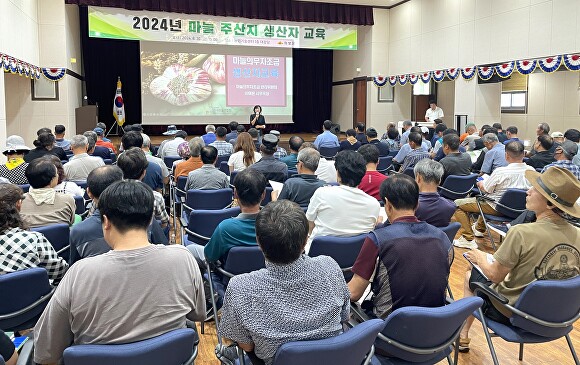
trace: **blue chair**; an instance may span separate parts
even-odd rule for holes
[[[177,232],[177,222],[180,215],[181,210],[181,206],[185,198],[187,193],[185,189],[187,181],[187,176],[180,176],[177,178],[177,182],[175,182],[174,177],[170,175],[169,189],[170,187],[170,193],[171,213],[173,217],[174,232]],[[179,213],[177,212],[179,207]]]
[[[114,152],[110,152],[110,158],[112,162],[116,162],[117,158],[117,156]]]
[[[549,342],[560,338],[565,337],[575,363],[580,364],[569,335],[573,328],[573,324],[580,316],[580,275],[568,280],[542,280],[536,281],[527,286],[513,306],[508,304],[508,300],[491,288],[481,283],[476,283],[475,294],[481,293],[494,298],[506,309],[511,311],[513,315],[510,319],[510,325],[495,322],[484,316],[481,309],[474,313],[475,317],[481,321],[494,364],[499,364],[491,338],[497,336],[508,342],[519,343],[519,360],[522,361],[523,357],[524,344]],[[494,331],[491,335],[489,330]]]
[[[106,164],[104,165],[112,165],[113,163],[112,159],[105,159],[102,161]]]
[[[70,252],[70,245],[69,241],[70,231],[69,225],[65,223],[58,224],[53,224],[39,227],[31,228],[32,231],[35,231],[43,234],[51,244],[59,256],[60,256],[68,262],[69,262]]]
[[[481,202],[493,202],[493,200],[485,196],[478,196],[476,200],[479,210],[486,227],[487,227],[489,222],[494,222],[504,224],[509,222],[516,218],[525,211],[527,191],[526,190],[509,188],[504,193],[498,202],[496,202],[496,211],[501,215],[484,214],[481,207]],[[495,243],[491,234],[491,230],[488,228],[487,231],[489,238],[493,248],[496,249]]]
[[[216,161],[216,163],[220,171],[224,172],[225,174],[229,176],[230,174],[229,166],[227,161],[221,161],[218,165]]]
[[[85,213],[86,209],[84,198],[83,196],[74,196],[75,204],[76,208],[75,209],[75,214],[82,215]]]
[[[381,364],[410,364],[414,363],[429,364],[434,364],[446,358],[452,364],[450,356],[453,342],[458,342],[460,331],[466,319],[484,303],[480,297],[468,297],[444,306],[432,308],[411,306],[400,308],[391,313],[385,320],[385,327],[375,340],[375,347],[391,355],[387,357],[377,355]],[[454,363],[457,364],[458,353],[456,350]]]
[[[184,230],[188,235],[181,238],[184,245],[196,244],[203,245],[207,244],[217,226],[224,220],[230,218],[235,217],[241,213],[240,207],[229,208],[220,210],[194,210],[190,213],[188,222],[183,221]]]
[[[30,188],[30,184],[22,184],[24,185],[19,185],[19,186],[23,191],[23,193],[27,193],[28,192]]]
[[[208,210],[222,209],[227,208],[231,205],[233,198],[233,191],[229,187],[224,189],[206,190],[192,189],[187,191],[185,201],[183,205],[184,213],[187,209],[187,214],[193,210],[199,209]]]
[[[81,180],[83,181],[74,181],[77,185],[83,189],[85,189],[85,191],[87,187],[87,183],[86,180]]]
[[[353,365],[365,364],[369,364],[373,356],[374,350],[373,343],[377,335],[385,326],[385,322],[379,319],[373,319],[357,325],[351,329],[337,336],[320,340],[300,341],[291,342],[284,344],[277,350],[273,365],[314,364]]]
[[[458,231],[461,227],[461,224],[458,222],[451,222],[448,226],[439,228],[449,237],[450,242],[449,254],[448,258],[450,268],[453,263],[455,255],[454,250],[453,241]],[[449,283],[447,285],[447,289],[450,299],[454,299]]]
[[[379,161],[377,167],[377,171],[384,174],[387,174],[389,170],[393,168],[392,164],[393,156],[381,156],[383,157],[379,157]]]
[[[351,269],[354,264],[359,253],[368,234],[364,233],[356,236],[348,237],[326,236],[318,236],[313,239],[308,255],[314,257],[324,255],[332,257],[338,264],[343,272],[346,281],[350,280],[353,276]]]
[[[230,174],[230,185],[233,185],[235,180],[235,178],[238,172],[236,171],[232,171]]]
[[[226,155],[218,156],[216,161],[215,166],[217,166],[219,168],[222,162],[226,162],[226,166],[231,155],[227,154],[229,155]]]
[[[270,201],[271,203],[271,196],[273,189],[272,187],[268,186],[267,186],[265,190],[265,196],[261,203],[261,206],[266,206]]]
[[[66,349],[63,354],[64,362],[67,365],[99,365],[103,364],[114,365],[156,365],[160,364],[169,365],[186,365],[193,364],[197,354],[197,335],[193,329],[186,328],[172,331],[156,337],[134,343],[111,345],[82,345],[72,346]]]
[[[295,175],[299,174],[298,173],[297,169],[288,169],[288,176],[289,178],[294,176]]]
[[[183,159],[179,156],[165,156],[163,159],[167,167],[171,170],[174,162]]]
[[[390,150],[388,156],[393,157],[393,158],[398,154],[399,150]]]
[[[334,159],[334,158],[340,150],[340,147],[338,146],[336,147],[319,147],[319,150],[321,157],[328,159]]]
[[[412,167],[407,167],[403,172],[403,174],[405,174],[409,176],[414,179],[415,177],[414,168]]]
[[[48,303],[55,290],[50,284],[47,271],[43,268],[37,267],[0,275],[0,291],[2,298],[10,298],[10,300],[0,300],[0,328],[5,331],[18,331],[28,329],[34,326]]]
[[[451,200],[461,199],[467,197],[472,191],[475,186],[476,180],[478,176],[477,174],[472,174],[464,176],[454,175],[449,175],[445,180],[442,185],[438,187],[439,194],[444,197]]]

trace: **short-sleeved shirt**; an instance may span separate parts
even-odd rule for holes
[[[379,261],[376,269],[377,273],[372,284],[374,309],[375,316],[385,319],[393,311],[401,307],[410,306],[436,307],[444,305],[445,292],[449,270],[448,254],[451,244],[443,231],[425,222],[418,221],[414,216],[395,219],[391,224],[370,233],[364,243],[352,269],[355,274],[366,280],[370,280],[375,271],[378,256]]]
[[[76,155],[72,156],[67,163],[63,166],[66,176],[68,180],[79,181],[86,180],[88,176],[93,170],[97,168],[105,165],[102,159],[97,157],[90,156],[86,153]]]
[[[304,174],[298,174],[286,180],[278,198],[279,199],[286,199],[294,202],[301,206],[308,206],[312,196],[317,189],[325,185],[324,181],[318,179],[316,175]]]
[[[28,181],[25,174],[26,167],[28,166],[28,163],[24,162],[24,160],[21,160],[21,163],[16,166],[11,166],[11,169],[5,164],[0,165],[0,177],[6,178],[10,183],[19,185],[28,184]]]
[[[249,166],[245,166],[244,159],[244,153],[243,151],[239,151],[234,153],[229,157],[228,162],[228,166],[234,167],[233,168],[233,170],[238,172],[243,170]],[[257,152],[254,152],[254,163],[258,161],[262,158],[261,154]]]
[[[472,162],[470,154],[459,152],[454,153],[450,153],[439,161],[443,166],[444,170],[444,174],[442,180],[443,183],[449,175],[464,176],[471,174],[471,170]]]
[[[558,217],[553,219],[542,219],[532,223],[515,225],[509,230],[504,242],[494,254],[494,258],[503,266],[511,270],[504,280],[494,286],[497,291],[508,299],[511,305],[515,304],[520,295],[529,284],[537,280],[561,280],[580,275],[580,229]]]
[[[491,174],[496,168],[501,167],[509,165],[505,157],[505,145],[499,142],[494,145],[492,149],[488,150],[485,154],[483,164],[481,168],[481,172],[483,172],[487,174]]]
[[[201,168],[191,171],[188,175],[186,185],[186,190],[193,189],[210,190],[228,188],[230,183],[229,178],[225,173],[221,171],[211,164],[204,164]]]
[[[160,145],[158,153],[158,157],[162,158],[169,156],[179,156],[177,149],[180,144],[187,141],[180,137],[175,137],[174,139],[165,141]]]
[[[224,262],[228,252],[232,247],[241,246],[257,246],[255,228],[255,223],[257,214],[240,213],[237,217],[224,220],[215,229],[210,240],[206,245],[204,249],[205,258],[210,262],[214,262],[218,260]]]
[[[397,154],[393,159],[396,163],[402,164],[406,156],[413,150],[408,143],[405,143],[400,149]],[[430,148],[430,142],[423,140],[421,147],[422,151],[428,152]]]
[[[553,167],[560,167],[569,170],[578,179],[580,180],[580,166],[574,164],[572,161],[568,160],[560,160],[552,163],[548,165],[543,168],[542,173],[544,173],[548,168]]]
[[[286,164],[274,158],[274,156],[264,155],[260,160],[252,165],[251,168],[263,173],[267,180],[271,180],[279,182],[285,182],[288,177],[288,168]]]
[[[209,132],[201,136],[206,146],[216,141],[217,137],[215,133],[211,132]]]
[[[164,179],[169,176],[169,170],[167,166],[162,159],[159,158],[154,156],[149,153],[145,153],[148,163],[151,164],[153,163],[156,164],[160,167],[161,173],[162,178]]]
[[[296,153],[292,153],[284,157],[280,158],[280,161],[285,163],[288,167],[288,169],[296,169],[297,161],[298,163],[297,158],[298,154]]]
[[[118,251],[110,251],[101,255],[84,259],[72,266],[58,287],[35,327],[34,362],[42,364],[58,362],[66,348],[72,345],[89,344],[118,344],[142,341],[186,326],[186,320],[199,321],[205,318],[205,299],[201,276],[197,263],[185,247],[178,245],[149,245],[138,249]]]
[[[218,155],[219,156],[224,156],[229,155],[233,153],[233,145],[230,143],[226,141],[217,140],[213,142],[208,145],[215,147],[217,149]]]
[[[499,167],[487,178],[483,180],[483,187],[487,193],[486,196],[492,199],[496,202],[500,200],[502,196],[508,188],[523,189],[529,189],[531,185],[525,176],[525,171],[534,170],[531,166],[529,166],[524,163],[512,163],[503,167]],[[495,203],[489,201],[488,203],[495,209]]]
[[[338,137],[334,134],[328,130],[325,130],[323,133],[318,135],[315,140],[314,144],[318,150],[321,147],[329,147],[327,148],[335,147],[339,147],[339,144]]]
[[[379,191],[380,191],[380,186],[383,181],[388,177],[377,171],[369,171],[367,170],[360,183],[358,187],[360,189],[369,195],[380,201],[381,199]]]
[[[255,354],[268,365],[272,363],[277,350],[284,343],[296,341],[321,339],[336,336],[342,332],[341,322],[348,320],[350,308],[349,292],[338,264],[328,256],[310,257],[303,255],[289,265],[277,265],[266,261],[266,268],[246,274],[238,275],[231,279],[226,291],[222,317],[219,329],[222,336],[243,344],[253,343]]]
[[[387,144],[382,142],[381,141],[377,139],[372,139],[374,140],[370,140],[368,143],[373,145],[377,147],[379,151],[379,155],[381,156],[385,156],[389,155],[389,148]]]
[[[429,118],[429,122],[434,122],[436,118],[437,119],[440,119],[444,117],[444,115],[443,111],[440,107],[436,107],[434,111],[432,108],[428,108],[426,112],[425,117],[427,117]]]
[[[115,153],[116,153],[116,150],[114,146],[111,142],[104,141],[103,139],[100,139],[96,141],[96,146],[104,147]]]
[[[59,138],[55,139],[55,145],[63,149],[64,150],[70,150],[71,148],[71,144],[69,140],[63,139],[57,139]]]
[[[321,158],[317,169],[315,173],[319,179],[324,181],[327,183],[337,183],[337,174],[336,169],[334,165],[334,161],[330,161],[325,159],[326,158]]]
[[[437,192],[429,193],[420,192],[419,196],[419,200],[417,209],[415,215],[420,221],[424,221],[436,227],[444,227],[449,225],[451,218],[456,210],[456,205],[453,201],[443,198]]]

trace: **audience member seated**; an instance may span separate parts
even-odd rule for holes
[[[554,154],[555,151],[551,151],[554,144],[553,138],[548,135],[539,135],[538,138],[538,144],[536,148],[536,152],[525,162],[536,169],[542,169],[547,165],[555,161]]]
[[[206,134],[202,135],[201,138],[202,138],[205,145],[208,145],[216,141],[216,136],[215,131],[216,133],[216,128],[215,126],[210,124],[205,127]]]
[[[256,151],[260,151],[260,147],[261,143],[259,138],[260,136],[260,131],[257,130],[259,129],[254,128],[250,128],[248,131],[248,133],[251,137]]]
[[[328,184],[337,184],[337,178],[336,169],[333,161],[326,160],[325,158],[320,158],[318,167],[315,172],[315,174],[320,180],[324,181]],[[305,142],[301,145],[300,150],[306,148],[312,148],[316,149],[313,143],[309,142]]]
[[[149,164],[143,151],[138,147],[131,147],[123,152],[119,157],[117,161],[117,166],[122,170],[124,179],[142,181],[145,176],[147,168]],[[165,208],[165,203],[162,194],[156,191],[153,191],[154,203],[154,218],[160,221],[161,227],[168,229],[169,220],[169,216]]]
[[[229,129],[230,131],[226,134],[225,139],[225,141],[229,142],[230,140],[238,138],[237,137],[238,133],[237,129],[238,125],[238,122],[234,121],[233,121],[229,123]]]
[[[31,149],[25,145],[23,137],[13,135],[6,138],[6,146],[2,152],[7,157],[7,162],[0,165],[0,177],[6,178],[11,183],[19,185],[28,184],[28,180],[26,178],[25,171],[28,164],[24,159],[25,154]]]
[[[537,219],[535,223],[520,224],[510,228],[504,241],[493,256],[479,250],[468,251],[467,256],[473,263],[479,265],[489,281],[473,270],[465,276],[464,297],[473,296],[473,282],[481,282],[490,286],[509,301],[509,305],[514,305],[526,287],[537,280],[564,280],[576,276],[580,271],[578,260],[580,256],[580,229],[567,222],[562,216],[566,214],[575,217],[580,217],[580,208],[576,202],[580,197],[580,183],[570,171],[559,167],[547,169],[542,175],[532,170],[525,172],[525,176],[531,185],[526,201],[526,208],[536,214]],[[497,308],[492,300],[484,296],[485,301],[482,308],[484,315],[495,321],[506,324],[510,324],[511,313]],[[469,317],[461,332],[459,350],[464,352],[469,351],[469,330],[475,318]]]
[[[236,134],[230,139],[228,139],[228,142],[232,144],[235,147],[237,140],[238,137],[240,133],[246,132],[244,125],[239,124],[236,129]]]
[[[325,186],[316,190],[311,199],[306,215],[310,223],[310,229],[309,244],[316,236],[353,236],[371,231],[377,222],[379,217],[380,204],[375,198],[368,195],[361,190],[357,188],[366,172],[366,162],[362,155],[353,151],[342,151],[337,154],[335,161],[339,186]]]
[[[63,150],[59,147],[55,147],[55,138],[53,134],[49,131],[38,134],[37,139],[33,143],[35,148],[31,150],[24,156],[24,160],[29,163],[33,160],[44,156],[50,154],[56,155],[60,160],[66,161],[68,158]]]
[[[295,169],[298,161],[297,157],[301,146],[304,141],[301,137],[297,136],[293,136],[289,139],[289,143],[290,153],[286,156],[279,159],[283,162],[288,166],[288,169]]]
[[[78,181],[85,181],[90,172],[96,168],[104,165],[103,159],[97,157],[89,156],[87,152],[89,143],[87,137],[80,135],[75,135],[71,140],[70,144],[73,154],[68,163],[64,166],[64,170],[69,180]]]
[[[286,164],[274,158],[274,154],[276,151],[278,143],[278,137],[269,133],[263,136],[260,148],[262,158],[251,166],[251,168],[263,173],[266,179],[283,183],[288,177],[288,168]]]
[[[393,163],[400,165],[402,164],[405,158],[412,150],[412,149],[409,143],[409,137],[410,133],[418,133],[421,137],[420,147],[426,152],[427,152],[431,149],[431,145],[429,141],[423,139],[421,129],[420,127],[413,127],[408,130],[410,131],[405,140],[408,141],[403,145],[402,145],[397,154],[393,159]]]
[[[431,151],[432,156],[434,156],[443,145],[443,132],[447,129],[446,125],[442,123],[438,123],[435,127],[432,142],[431,141],[433,148]]]
[[[186,327],[186,320],[199,321],[205,318],[205,306],[203,285],[198,265],[181,245],[153,245],[149,243],[146,231],[153,213],[153,192],[147,185],[132,181],[121,181],[109,186],[99,197],[99,208],[105,240],[113,250],[101,255],[81,260],[72,266],[58,287],[34,329],[34,361],[39,364],[50,364],[59,362],[65,349],[71,345],[92,344],[116,344],[136,342],[161,335],[167,332]]]
[[[287,156],[287,151],[282,147],[281,147],[279,143],[276,148],[276,152],[274,154],[274,158],[275,158],[279,160]],[[272,130],[268,133],[272,134],[277,137],[278,141],[280,141],[280,132],[276,130]]]
[[[219,126],[221,127],[217,127],[215,135],[217,139],[208,145],[215,147],[218,152],[218,156],[222,156],[231,155],[233,152],[233,148],[232,144],[228,142],[226,138],[227,134],[227,128]]]
[[[553,167],[559,167],[564,168],[570,171],[575,176],[580,180],[580,166],[573,164],[572,160],[574,159],[578,152],[578,145],[572,141],[566,140],[561,145],[557,147],[554,154],[555,162],[545,166],[542,171],[543,174],[548,168]]]
[[[411,128],[413,127],[413,123],[410,121],[407,120],[403,122],[403,128],[402,126],[403,132],[400,139],[400,143],[399,147],[401,148],[406,144],[408,143],[408,137],[411,132]]]
[[[444,155],[446,156],[439,161],[444,169],[444,174],[442,178],[442,183],[450,175],[465,176],[470,174],[472,162],[471,157],[469,154],[459,151],[460,142],[457,134],[451,133],[453,134],[448,134],[443,137],[443,144],[442,148]]]
[[[369,142],[368,144],[361,147],[358,151],[363,157],[366,163],[366,172],[358,186],[362,191],[380,201],[381,200],[380,193],[380,189],[381,183],[388,177],[377,171],[377,167],[379,159],[379,150],[375,145]]]
[[[499,139],[499,135],[497,129],[490,126],[486,124],[482,126],[479,132],[480,137],[482,137],[486,134],[488,133],[492,133],[498,136],[498,141]],[[471,150],[487,150],[484,143],[483,138],[478,138],[473,141],[474,146],[473,149],[468,149]]]
[[[340,145],[340,151],[346,150],[350,150],[357,151],[360,147],[362,145],[360,141],[356,138],[357,134],[355,130],[353,129],[347,129],[345,133],[346,135],[346,139],[340,142],[339,147]],[[368,143],[368,141],[366,141],[366,135],[365,137],[365,142]]]
[[[365,132],[365,124],[360,122],[356,124],[356,132],[355,136],[356,140],[360,142],[361,146],[362,145],[369,143],[367,139],[367,135]]]
[[[389,149],[389,151],[397,151],[400,149],[399,145],[400,137],[398,129],[393,125],[389,125],[387,129],[387,132],[382,136],[381,141],[387,145]]]
[[[64,139],[65,135],[65,126],[63,125],[55,125],[54,130],[55,140],[55,144],[56,146],[61,148],[66,151],[71,149],[71,145],[69,140]]]
[[[77,261],[84,258],[99,255],[110,251],[110,247],[104,240],[101,217],[98,207],[99,198],[103,191],[110,185],[123,179],[123,173],[119,167],[112,165],[107,165],[96,169],[91,172],[87,179],[87,194],[91,199],[94,207],[97,207],[85,220],[74,225],[70,231],[70,260],[71,265]]]
[[[0,357],[4,360],[6,365],[16,365],[19,357],[15,347],[11,339],[4,331],[0,330]]]
[[[315,147],[316,147],[318,151],[321,147],[328,148],[339,147],[338,137],[329,130],[332,128],[332,123],[329,119],[323,122],[323,133],[319,134],[316,138],[314,142]]]
[[[177,149],[180,144],[186,141],[187,135],[186,131],[179,130],[174,133],[174,138],[169,140],[163,141],[159,148],[158,155],[162,160],[164,157],[173,156],[173,157],[178,156]]]
[[[238,172],[243,170],[261,159],[261,153],[256,152],[254,143],[249,133],[245,132],[241,132],[238,136],[234,150],[235,152],[230,156],[228,160],[228,164],[230,172]]]
[[[201,148],[200,155],[203,165],[199,168],[193,171],[189,172],[185,188],[187,190],[194,189],[209,190],[229,188],[230,184],[230,179],[226,174],[218,169],[215,165],[218,155],[218,150],[213,146],[211,145]]]
[[[500,167],[504,167],[508,165],[505,148],[506,146],[499,142],[497,135],[492,133],[487,133],[482,137],[484,145],[487,149],[480,172],[481,175],[486,174],[491,174],[496,168]]]
[[[321,158],[319,152],[312,148],[303,148],[298,154],[298,162],[296,166],[298,174],[291,177],[285,182],[281,192],[275,191],[272,192],[272,200],[285,199],[296,203],[303,207],[307,207],[314,192],[320,187],[325,185],[324,181],[317,178],[315,172],[318,167],[319,162]]]
[[[190,172],[200,168],[205,164],[201,161],[200,154],[201,150],[205,145],[203,139],[200,137],[194,137],[188,143],[189,147],[189,151],[190,157],[186,160],[176,165],[174,174],[176,182],[179,176],[187,176]]]
[[[445,156],[444,152],[442,148],[440,148],[435,154],[432,158],[436,161],[440,162]],[[459,134],[456,129],[448,128],[443,133],[443,137],[444,137],[449,134],[454,134],[458,136],[459,138]],[[466,150],[460,143],[458,151],[464,153],[466,152]],[[461,140],[460,138],[460,142],[461,144]]]
[[[499,167],[488,177],[477,183],[477,187],[480,189],[481,193],[497,202],[508,188],[523,189],[528,189],[530,186],[524,175],[527,170],[535,170],[523,162],[524,152],[524,147],[522,143],[514,141],[509,143],[505,147],[505,158],[508,164],[507,166]],[[453,242],[456,247],[460,247],[473,249],[477,248],[477,244],[474,240],[474,235],[481,238],[485,229],[482,217],[479,217],[477,221],[472,227],[469,217],[469,213],[480,213],[475,198],[456,199],[457,209],[454,216],[456,220],[462,224],[462,236]],[[484,201],[480,203],[483,213],[488,214],[500,215],[495,209],[496,203]]]
[[[267,205],[256,217],[256,234],[258,243],[266,259],[266,268],[246,274],[236,276],[230,280],[227,290],[219,329],[221,336],[236,342],[240,348],[249,353],[252,352],[267,365],[272,363],[277,350],[284,343],[295,341],[321,339],[338,335],[342,332],[342,323],[349,319],[349,293],[340,269],[334,260],[327,256],[309,257],[303,254],[308,232],[308,222],[299,206],[288,201],[282,200]],[[235,360],[235,348],[230,348],[228,357]]]
[[[66,223],[70,225],[74,222],[76,205],[73,196],[66,194],[56,192],[54,188],[57,186],[59,176],[56,168],[49,157],[34,159],[28,166],[25,173],[31,187],[28,193],[24,194],[24,200],[22,201],[21,214],[24,221],[30,227],[36,227],[59,223]]]
[[[168,125],[167,130],[168,131],[163,132],[162,135],[167,136],[173,136],[170,138],[166,139],[161,142],[158,148],[157,153],[157,157],[164,158],[159,153],[163,148],[166,143],[173,140],[175,137],[178,131],[175,125]],[[184,134],[187,135],[187,133]]]
[[[568,129],[564,134],[565,139],[573,142],[577,144],[580,150],[580,131],[576,129]],[[573,159],[573,163],[578,166],[580,166],[580,154],[577,154]]]
[[[0,184],[0,245],[2,252],[2,258],[0,262],[0,275],[35,267],[41,267],[46,269],[50,280],[53,285],[57,285],[64,275],[68,267],[64,259],[60,258],[50,243],[43,234],[26,230],[27,226],[19,212],[25,198],[20,187],[10,184]]]
[[[142,179],[142,181],[152,188],[154,191],[161,192],[163,188],[164,182],[162,171],[161,167],[156,163],[151,163],[147,160],[145,175]],[[128,150],[135,147],[141,149],[143,145],[143,138],[141,134],[135,131],[130,131],[123,134],[121,141],[121,145],[124,151]],[[123,151],[119,157],[124,153]]]
[[[506,133],[503,131],[501,123],[494,123],[492,126],[492,127],[497,129],[498,133],[498,138],[500,142],[500,143],[504,143],[508,138]]]
[[[506,133],[507,139],[502,143],[505,145],[506,145],[510,142],[515,141],[520,141],[517,135],[518,133],[518,128],[514,126],[511,126],[506,129]]]
[[[96,133],[93,131],[87,131],[82,134],[88,139],[88,149],[87,153],[91,156],[99,157],[104,160],[111,158],[111,152],[108,148],[96,145],[97,137]]]
[[[429,153],[422,147],[422,143],[423,139],[420,133],[413,132],[409,134],[409,142],[408,144],[411,150],[409,152],[405,157],[401,166],[400,171],[404,173],[405,169],[414,167],[416,163],[423,159],[430,157]]]
[[[385,156],[389,155],[389,149],[386,143],[381,142],[378,138],[378,134],[376,130],[376,129],[371,127],[366,130],[366,134],[368,142],[368,143],[373,145],[378,148],[379,152],[379,156]]]
[[[462,146],[466,147],[467,150],[474,150],[475,146],[475,140],[478,139],[482,138],[479,133],[475,124],[470,123],[466,128],[466,133],[467,135],[463,138],[462,142]]]
[[[414,168],[415,180],[419,187],[419,203],[414,215],[421,221],[424,221],[436,227],[446,227],[450,222],[451,218],[455,212],[456,206],[454,202],[440,196],[437,189],[441,181],[444,171],[442,164],[438,162],[428,159],[423,159],[416,164]]]
[[[169,175],[170,175],[168,167],[162,159],[155,156],[150,152],[151,144],[150,138],[148,135],[141,133],[141,136],[143,140],[142,149],[144,152],[149,163],[155,163],[160,167],[161,171],[161,175],[163,179],[163,184],[167,184],[169,181]]]
[[[536,129],[536,133],[537,137],[539,137],[543,135],[549,135],[550,130],[550,126],[546,123],[539,123]],[[526,153],[528,157],[530,157],[534,155],[534,154],[538,152],[538,147],[540,146],[540,142],[537,138],[532,147],[531,151],[527,151]]]
[[[97,135],[96,146],[103,147],[104,147],[110,150],[110,152],[116,153],[116,150],[114,146],[110,141],[108,142],[103,139],[105,131],[104,129],[98,127],[93,130],[96,134]]]
[[[58,177],[58,184],[54,188],[55,191],[59,193],[70,194],[68,195],[83,197],[85,192],[82,188],[73,181],[69,181],[61,161],[56,156],[52,155],[48,155],[44,157],[50,160],[54,164],[57,169]],[[29,190],[34,188],[31,187]]]
[[[381,184],[381,196],[385,203],[384,209],[391,223],[373,231],[368,235],[351,271],[355,274],[348,284],[351,301],[359,301],[374,276],[371,287],[373,295],[371,301],[363,303],[363,307],[370,316],[384,319],[396,309],[408,306],[439,307],[445,304],[445,293],[449,272],[448,252],[450,247],[449,240],[443,231],[417,219],[414,213],[417,207],[419,198],[419,189],[415,181],[409,176],[403,174],[392,176]]]

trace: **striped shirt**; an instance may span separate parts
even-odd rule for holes
[[[400,171],[404,173],[405,169],[414,167],[420,160],[430,157],[429,153],[425,151],[421,148],[412,150],[406,157],[405,157]]]

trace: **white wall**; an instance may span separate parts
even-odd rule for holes
[[[468,122],[474,122],[479,127],[484,124],[492,124],[501,120],[501,106],[500,102],[501,90],[501,83],[483,84],[478,84],[476,79],[468,81],[459,78],[454,81],[455,85],[455,115],[468,115]],[[464,132],[464,126],[460,126],[460,132]]]
[[[0,38],[0,52],[7,54],[38,66],[40,61],[39,54],[38,17],[38,0],[2,0],[1,4],[0,19],[0,34],[3,34]]]
[[[442,81],[437,84],[437,102],[438,106],[442,108],[444,112],[444,117],[442,118],[446,126],[450,128],[454,127],[455,101],[455,81]]]
[[[463,67],[518,59],[540,57],[579,51],[580,48],[580,1],[575,0],[413,0],[390,9],[388,39],[389,75],[409,73],[453,67]]]
[[[570,128],[580,129],[580,73],[567,71],[548,73],[534,73],[528,76],[528,114],[511,114],[505,113],[501,114],[503,128],[513,125],[518,127],[519,137],[525,139],[534,139],[536,126],[541,122],[547,122],[550,126],[552,131],[559,131],[564,132]]]

